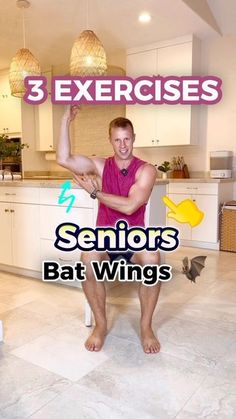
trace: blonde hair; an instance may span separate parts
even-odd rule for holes
[[[132,134],[134,135],[134,130],[132,122],[128,119],[123,117],[119,117],[112,120],[109,125],[109,136],[111,136],[111,130],[114,128],[127,128],[125,127],[130,126],[132,130]]]

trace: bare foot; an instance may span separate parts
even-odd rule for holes
[[[141,339],[143,347],[144,352],[147,353],[158,353],[160,350],[160,343],[159,341],[154,334],[152,328],[149,326],[141,326]]]
[[[85,344],[85,348],[89,351],[100,351],[104,343],[105,338],[107,331],[106,327],[95,326],[92,333],[86,341]]]

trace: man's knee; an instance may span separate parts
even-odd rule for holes
[[[101,262],[104,260],[106,260],[108,258],[106,254],[104,253],[93,251],[89,252],[82,252],[81,255],[81,260],[83,264],[86,268],[86,272],[92,272],[92,267],[91,263],[92,261]]]
[[[136,253],[136,257],[134,263],[140,264],[141,266],[148,265],[159,265],[160,263],[160,254],[157,250],[157,252],[150,252],[146,251],[141,253],[140,254]]]

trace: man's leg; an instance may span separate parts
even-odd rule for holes
[[[86,267],[86,281],[82,282],[83,290],[89,303],[94,315],[95,321],[95,326],[92,333],[85,343],[86,349],[90,351],[98,351],[102,348],[105,338],[107,332],[106,309],[106,295],[105,286],[104,282],[97,281],[94,275],[92,270],[91,261],[96,261],[101,262],[102,260],[109,259],[106,253],[95,252],[91,251],[92,252],[83,252],[81,256],[81,260]]]
[[[159,281],[156,285],[149,286],[142,284],[139,285],[139,295],[141,310],[141,319],[140,323],[141,333],[141,338],[144,352],[149,353],[155,353],[159,352],[160,348],[160,344],[152,329],[152,319],[155,308],[158,300],[161,284]],[[131,260],[133,263],[138,264],[142,266],[149,264],[160,264],[160,256],[158,252],[152,252],[145,251],[141,252],[138,252],[134,254]]]

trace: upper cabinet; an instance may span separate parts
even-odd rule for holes
[[[36,151],[55,151],[57,142],[59,136],[60,130],[60,125],[61,119],[65,109],[63,105],[53,105],[51,101],[51,71],[48,71],[41,74],[47,78],[47,89],[49,93],[46,101],[39,105],[35,105],[35,116],[36,138]]]
[[[196,106],[186,105],[160,105],[156,104],[142,105],[137,104],[126,106],[126,116],[133,122],[136,135],[135,147],[149,147],[197,144],[197,110]],[[132,49],[127,51],[127,60],[126,71],[127,75],[135,78],[141,76],[184,76],[196,74],[199,60],[199,44],[197,40],[191,36],[179,38],[157,44],[139,48]]]
[[[8,72],[5,71],[0,73],[0,134],[8,134],[21,133],[22,129],[21,114],[21,99],[13,96],[11,94],[9,83],[9,79]]]

